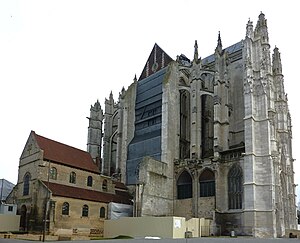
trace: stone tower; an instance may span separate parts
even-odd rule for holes
[[[103,116],[103,112],[101,108],[101,106],[98,100],[97,101],[90,109],[90,117],[88,117],[89,121],[88,133],[87,144],[87,152],[89,152],[94,161],[98,165],[100,170],[101,170],[101,159],[102,139],[102,130]]]

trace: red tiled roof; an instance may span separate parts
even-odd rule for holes
[[[80,169],[85,170],[96,173],[101,173],[88,152],[78,149],[56,141],[52,140],[36,134],[33,130],[32,132],[35,137],[39,147],[44,151],[44,159],[45,159],[66,165]]]
[[[65,185],[54,183],[49,182],[49,188],[51,191],[53,196],[57,196],[66,197],[85,200],[91,201],[102,202],[106,203],[113,202],[125,204],[132,204],[130,195],[125,193],[125,192],[117,195],[109,193],[102,192],[80,188]],[[48,185],[48,182],[44,181],[43,180],[43,184]]]

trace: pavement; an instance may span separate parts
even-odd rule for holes
[[[215,237],[217,238],[210,237],[206,238],[205,236],[201,238],[196,238],[174,239],[129,239],[103,240],[93,240],[92,243],[300,243],[300,239],[294,238],[296,239],[283,238],[271,239],[267,239],[239,237],[234,238],[226,237]],[[33,242],[37,243],[37,241],[26,240],[16,239],[0,239],[0,243],[28,243]],[[91,240],[73,240],[77,243],[91,243]],[[70,241],[60,241],[60,243],[70,243]],[[45,242],[54,242],[56,241],[48,240]]]

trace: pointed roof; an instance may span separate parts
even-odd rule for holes
[[[155,43],[155,44],[144,67],[144,68],[139,78],[139,80],[141,80],[155,73],[168,65],[173,59],[166,53]]]
[[[35,139],[40,149],[43,150],[43,159],[52,161],[57,163],[84,170],[99,174],[100,172],[97,166],[94,162],[91,156],[88,152],[78,149],[56,141],[47,138],[39,135],[32,131],[31,130],[31,134]]]

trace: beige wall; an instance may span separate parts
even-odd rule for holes
[[[192,232],[192,237],[210,236],[210,232],[211,220],[201,219],[197,218],[193,218],[187,221],[184,217],[137,217],[131,218],[121,218],[117,220],[104,220],[104,237],[115,237],[119,235],[125,235],[133,237],[141,237],[143,238],[147,236],[166,238],[185,238],[185,232],[189,231]]]
[[[141,237],[152,236],[164,238],[184,238],[185,230],[186,232],[186,227],[185,218],[177,217],[137,217],[131,218],[127,217],[125,218],[121,218],[117,220],[105,220],[104,225],[104,237],[115,237],[119,235],[125,235],[133,237]]]
[[[104,218],[100,218],[100,208],[103,207],[105,208],[105,214],[107,218],[107,204],[99,202],[95,202],[75,199],[70,198],[56,197],[51,198],[56,202],[55,205],[55,212],[54,233],[59,229],[95,229],[99,230],[103,233]],[[69,215],[62,215],[62,206],[64,202],[69,202]],[[89,212],[88,217],[82,217],[82,207],[86,204],[89,208]]]
[[[0,232],[3,231],[19,231],[20,217],[19,215],[7,215],[1,214],[0,217]]]

